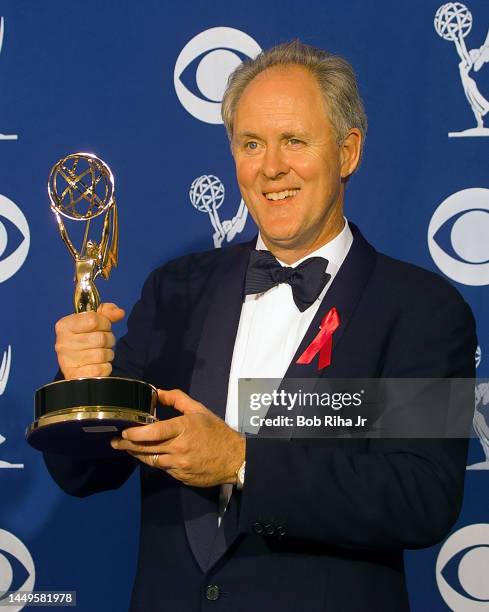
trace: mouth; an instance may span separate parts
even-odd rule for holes
[[[262,192],[265,198],[270,201],[280,201],[289,200],[294,197],[299,193],[300,189],[296,188],[297,189],[293,189],[278,191]]]

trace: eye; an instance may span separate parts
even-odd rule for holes
[[[0,593],[7,591],[13,592],[20,591],[32,591],[35,581],[35,569],[33,560],[29,551],[22,541],[6,530],[0,529]]]
[[[30,242],[30,233],[28,224],[24,215],[18,206],[6,197],[0,194],[0,282],[3,282],[15,274],[23,264],[28,254]]]
[[[245,149],[251,150],[253,151],[257,149],[258,147],[258,143],[255,141],[250,141],[245,143]]]
[[[303,144],[303,141],[299,140],[301,139],[293,138],[289,138],[287,142],[291,145],[293,146],[297,146]]]
[[[252,37],[237,29],[225,27],[215,27],[200,33],[190,40],[181,51],[176,62],[174,72],[174,84],[177,95],[181,103],[190,114],[201,121],[212,124],[221,124],[221,103],[229,76],[242,61],[247,58],[253,58],[262,50]]]
[[[436,210],[431,219],[428,230],[428,245],[432,258],[441,271],[453,280],[467,285],[480,286],[489,284],[489,190],[476,188],[461,191],[449,196]]]

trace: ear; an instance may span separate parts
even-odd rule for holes
[[[356,128],[351,128],[348,132],[343,142],[340,147],[341,163],[341,177],[346,178],[354,172],[358,165],[360,158],[362,140],[362,136],[360,130]]]

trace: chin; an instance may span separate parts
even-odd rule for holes
[[[275,244],[283,246],[295,244],[298,240],[298,236],[296,232],[288,231],[266,231],[265,229],[261,229],[261,233],[264,238],[268,241]]]
[[[274,219],[266,219],[264,223],[258,224],[263,234],[271,238],[283,240],[292,239],[300,234],[300,229],[295,219],[295,222],[289,218],[284,217],[280,218],[275,217]]]

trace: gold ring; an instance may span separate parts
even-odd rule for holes
[[[155,468],[159,467],[158,460],[159,455],[160,454],[156,453],[152,455],[152,464]]]

